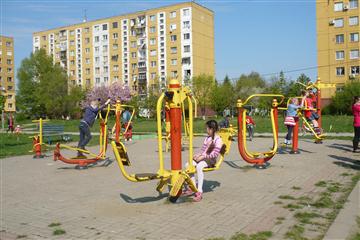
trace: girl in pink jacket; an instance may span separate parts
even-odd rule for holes
[[[355,96],[354,98],[354,102],[352,107],[352,111],[354,116],[354,130],[353,147],[353,152],[356,152],[358,148],[360,137],[360,96]]]
[[[197,180],[197,187],[198,191],[195,195],[193,200],[197,202],[202,200],[203,186],[204,176],[203,169],[207,167],[214,167],[221,150],[223,144],[221,138],[215,133],[218,129],[218,123],[214,120],[209,120],[206,124],[208,136],[205,139],[202,147],[199,153],[195,154],[193,158],[193,164],[196,168]],[[183,195],[189,196],[193,194],[193,193],[189,188],[183,192]],[[193,182],[195,183],[195,177],[193,174],[191,177]]]

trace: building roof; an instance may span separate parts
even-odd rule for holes
[[[178,5],[189,4],[195,4],[213,13],[214,12],[210,9],[200,4],[195,2],[196,1],[192,1],[190,2],[180,2],[163,6],[160,7],[143,10],[138,11],[134,12],[126,13],[118,15],[111,16],[109,17],[96,19],[89,21],[73,24],[68,25],[59,27],[57,27],[41,31],[34,32],[33,35],[36,34],[49,31],[51,30],[67,28],[69,27],[76,26],[88,23],[94,22],[111,18],[115,17],[119,17],[129,15],[133,15],[140,14],[146,12],[169,7]]]

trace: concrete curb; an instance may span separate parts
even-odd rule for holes
[[[357,228],[356,217],[360,215],[359,199],[360,187],[360,183],[359,181],[352,191],[348,198],[348,200],[345,204],[343,209],[340,212],[328,230],[324,237],[324,240],[331,240],[346,239],[352,235],[353,230]]]

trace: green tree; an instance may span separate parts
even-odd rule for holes
[[[31,53],[30,57],[23,60],[17,74],[19,81],[19,88],[17,96],[17,105],[22,112],[29,117],[38,117],[44,115],[51,117],[58,117],[66,113],[66,104],[64,104],[68,93],[68,85],[67,87],[68,79],[66,73],[58,64],[53,65],[52,57],[47,55],[44,49]]]
[[[302,85],[307,85],[311,80],[309,77],[302,73],[297,79],[296,81],[291,81],[288,86],[288,89],[287,96],[300,96],[302,90],[306,88]]]
[[[71,87],[70,88],[69,93],[65,98],[65,105],[64,107],[65,115],[69,115],[73,118],[77,118],[81,116],[82,107],[81,107],[80,103],[85,99],[87,91],[82,88],[83,87],[77,86],[73,86]]]
[[[351,114],[351,108],[354,96],[360,96],[360,82],[354,82],[345,85],[342,91],[337,91],[335,95],[332,98],[332,102],[330,105],[330,109],[331,113],[340,114]]]
[[[230,81],[230,80],[227,75],[221,85],[215,83],[212,93],[210,96],[211,107],[219,114],[221,114],[223,110],[227,108],[231,108],[236,103],[236,99],[234,97],[234,88]]]
[[[201,113],[204,117],[205,111],[205,109],[207,105],[211,105],[210,102],[210,97],[212,93],[213,88],[215,84],[215,80],[213,76],[205,74],[200,74],[202,75],[194,76],[192,79],[192,90],[197,100],[201,110]]]

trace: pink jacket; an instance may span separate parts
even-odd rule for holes
[[[360,127],[360,104],[355,104],[352,106],[352,110],[354,117],[354,127]]]
[[[201,149],[201,155],[205,157],[207,159],[215,159],[219,156],[222,145],[223,145],[222,140],[218,135],[215,135],[214,140],[209,136],[205,138],[203,145]]]

